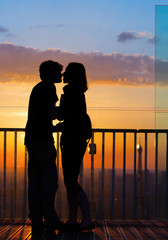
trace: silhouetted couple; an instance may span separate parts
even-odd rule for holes
[[[25,144],[27,148],[29,156],[28,169],[28,194],[30,217],[32,224],[32,231],[47,229],[47,230],[78,231],[93,229],[94,225],[91,219],[89,209],[89,205],[87,197],[81,186],[79,185],[78,180],[81,162],[86,150],[87,143],[83,129],[83,120],[86,115],[86,110],[85,93],[87,89],[87,80],[84,66],[79,63],[70,63],[63,74],[61,74],[63,67],[59,63],[49,60],[41,64],[39,69],[41,81],[33,89],[31,93],[29,102],[28,119],[25,131]],[[58,187],[58,183],[56,163],[56,151],[52,134],[54,130],[59,130],[60,126],[62,133],[61,140],[62,162],[64,181],[67,191],[67,196],[69,208],[69,218],[67,222],[63,224],[58,217],[54,207],[55,195]],[[56,103],[58,100],[54,83],[60,83],[63,75],[63,82],[67,84],[63,89],[64,93],[61,95],[60,106],[56,107]],[[77,219],[78,207],[80,207],[82,214],[82,220],[80,224],[77,224]],[[57,126],[53,127],[52,119],[64,120]]]

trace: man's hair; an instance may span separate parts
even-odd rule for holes
[[[44,81],[51,72],[56,70],[61,71],[62,71],[63,67],[62,65],[57,62],[50,60],[46,61],[41,63],[39,68],[40,76],[41,80]]]

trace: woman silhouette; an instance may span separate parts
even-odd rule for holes
[[[80,224],[80,230],[85,230],[94,229],[94,224],[91,219],[88,200],[86,194],[78,182],[78,178],[80,170],[81,162],[85,153],[87,144],[84,136],[83,127],[83,120],[86,114],[86,104],[84,92],[88,90],[86,74],[84,66],[80,63],[72,62],[67,67],[63,75],[63,81],[68,84],[63,88],[64,94],[61,96],[60,105],[58,108],[59,117],[57,118],[60,120],[64,120],[62,136],[61,138],[62,163],[64,178],[64,182],[67,190],[67,194],[69,209],[69,218],[65,225],[65,230],[75,230],[78,226],[77,222],[77,218],[78,206],[80,207],[82,214],[82,220]]]

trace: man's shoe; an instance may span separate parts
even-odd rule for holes
[[[57,230],[61,231],[64,225],[64,223],[60,221],[54,225],[55,229],[56,230]]]
[[[79,232],[80,230],[80,225],[77,223],[71,224],[73,223],[64,223],[63,225],[62,232]]]
[[[34,231],[36,232],[32,232],[31,239],[32,240],[37,240],[44,239],[45,233],[45,231]],[[51,238],[50,237],[50,239],[51,239]]]
[[[43,222],[39,224],[32,224],[32,232],[43,231],[44,231],[46,227],[45,228],[45,223]]]

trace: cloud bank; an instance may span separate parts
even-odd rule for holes
[[[100,53],[96,52],[88,53],[74,53],[62,51],[58,49],[50,49],[43,51],[37,49],[29,48],[22,46],[17,46],[10,43],[0,43],[0,82],[9,82],[13,81],[18,82],[24,82],[39,81],[39,73],[38,71],[40,63],[46,60],[51,59],[60,62],[65,68],[69,62],[74,62],[74,61],[83,63],[86,68],[87,75],[89,84],[105,84],[134,85],[145,85],[145,86],[154,84],[154,58],[144,55],[124,55],[119,53],[107,54]]]

